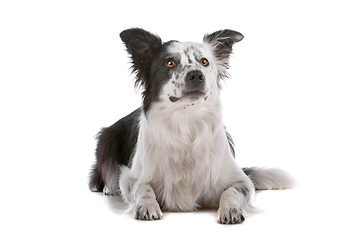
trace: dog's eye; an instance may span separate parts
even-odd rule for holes
[[[166,65],[167,67],[172,68],[175,66],[175,62],[172,60],[171,60],[167,62]]]
[[[200,61],[200,63],[204,66],[208,66],[209,64],[208,60],[206,58],[202,58]]]

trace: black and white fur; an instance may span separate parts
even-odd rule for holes
[[[91,172],[90,189],[94,191],[102,191],[111,195],[121,195],[129,205],[137,219],[153,220],[162,218],[162,210],[177,211],[192,211],[202,207],[218,207],[218,222],[227,224],[243,222],[246,215],[251,212],[253,199],[256,189],[278,189],[292,187],[291,179],[279,169],[240,168],[234,160],[234,146],[230,135],[223,126],[220,99],[221,80],[228,76],[227,71],[233,44],[242,40],[243,36],[236,31],[224,30],[205,35],[202,43],[170,41],[163,43],[159,37],[142,29],[134,28],[123,31],[120,35],[131,57],[133,70],[136,74],[136,85],[143,87],[143,103],[141,107],[107,128],[102,129],[98,136],[96,155],[97,160]]]

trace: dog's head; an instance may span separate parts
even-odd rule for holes
[[[136,85],[143,87],[143,106],[145,113],[150,108],[151,104],[159,101],[168,103],[169,107],[182,108],[191,107],[209,102],[217,102],[218,100],[221,79],[228,76],[226,71],[229,66],[229,58],[232,51],[233,44],[242,40],[244,36],[238,32],[230,30],[222,30],[204,36],[203,43],[198,43],[171,41],[163,43],[159,37],[142,29],[136,28],[123,31],[119,34],[132,58],[133,70],[136,74]]]

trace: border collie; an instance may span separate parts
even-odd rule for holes
[[[241,223],[253,208],[252,201],[256,190],[291,188],[292,184],[291,178],[285,173],[278,169],[250,168],[240,168],[234,159],[235,155],[233,140],[223,125],[220,99],[221,81],[228,76],[229,60],[233,45],[243,39],[243,35],[233,30],[221,30],[204,36],[202,43],[172,41],[164,42],[156,35],[139,28],[133,28],[121,32],[120,36],[126,47],[132,61],[132,68],[136,75],[135,85],[142,88],[143,103],[141,107],[107,128],[103,128],[97,136],[96,162],[92,168],[89,186],[92,191],[101,191],[109,195],[121,195],[128,204],[136,219],[147,220],[156,220],[162,218],[162,210],[173,211],[193,211],[201,207],[218,207],[218,222],[225,224]]]

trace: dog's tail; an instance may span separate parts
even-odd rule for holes
[[[289,174],[284,171],[280,169],[274,168],[266,168],[252,167],[250,168],[243,168],[243,170],[248,177],[250,178],[254,185],[256,190],[273,190],[286,189],[293,188],[295,185],[295,181]]]

